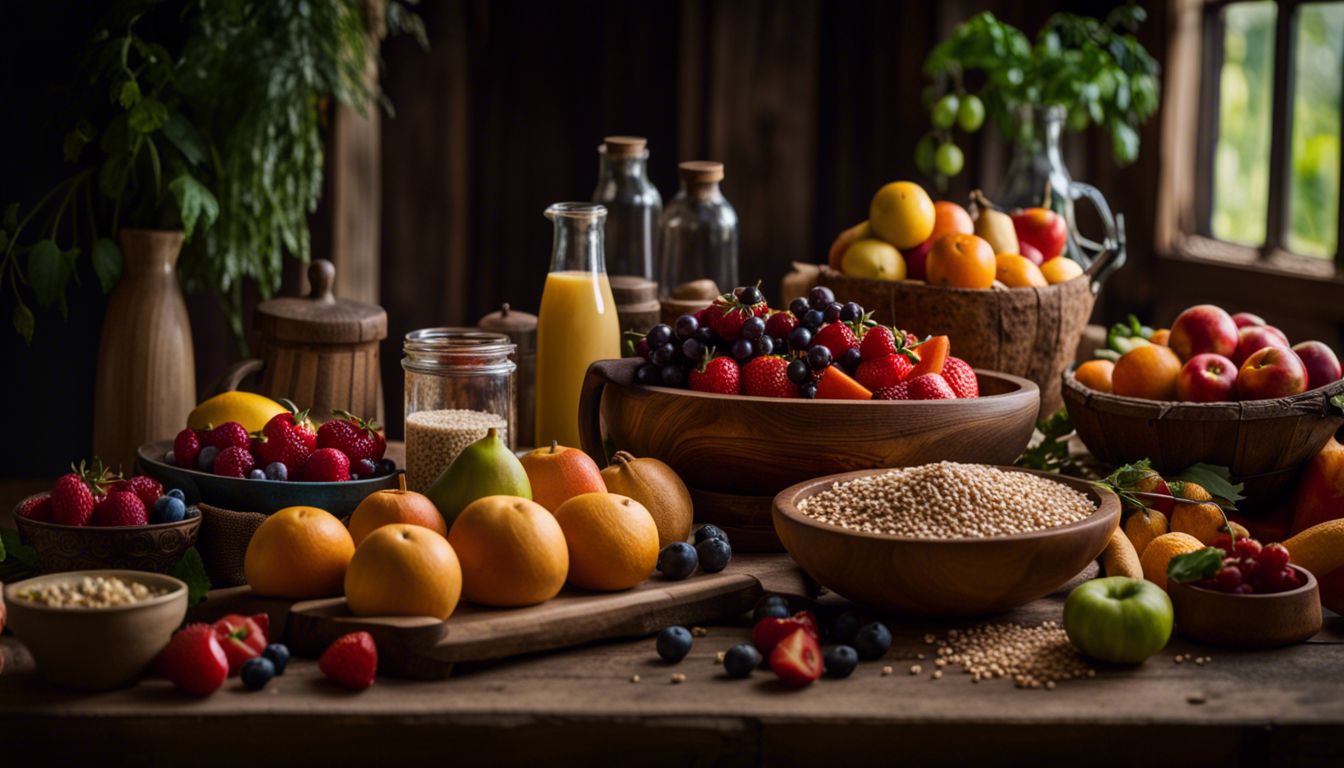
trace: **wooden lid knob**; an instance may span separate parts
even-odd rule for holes
[[[324,259],[314,259],[308,268],[308,275],[311,286],[310,298],[325,302],[334,302],[333,288],[335,276],[335,266],[331,261]]]
[[[519,333],[535,333],[537,325],[537,316],[532,314],[511,308],[508,303],[504,303],[499,311],[488,314],[478,321],[478,327],[484,330],[506,334]]]
[[[695,183],[712,183],[721,181],[724,177],[724,167],[721,162],[711,161],[687,161],[679,164],[679,175],[685,181]]]
[[[647,139],[643,137],[627,136],[610,136],[604,138],[604,143],[601,149],[608,155],[614,157],[632,157],[642,155],[647,145]]]

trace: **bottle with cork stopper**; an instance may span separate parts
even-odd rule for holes
[[[712,280],[721,292],[732,290],[738,283],[738,219],[735,211],[718,186],[724,177],[723,163],[710,161],[687,161],[679,164],[680,189],[667,207],[660,221],[658,245],[662,267],[660,278],[660,291],[665,297],[684,283],[705,279]]]
[[[599,147],[599,179],[593,195],[593,202],[603,205],[608,213],[605,228],[605,241],[607,270],[610,275],[657,280],[656,232],[663,205],[661,195],[648,178],[648,151],[646,138],[631,136],[608,136]]]

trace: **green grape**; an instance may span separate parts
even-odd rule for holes
[[[962,170],[964,163],[964,156],[962,150],[951,142],[947,142],[937,148],[935,156],[935,165],[939,173],[948,176],[955,176]]]
[[[972,133],[980,129],[984,121],[985,115],[985,108],[983,102],[976,96],[972,94],[962,99],[957,113],[957,123],[964,132]]]
[[[931,176],[934,170],[936,147],[934,136],[926,133],[918,142],[915,148],[915,160],[917,168],[923,174]]]
[[[936,128],[943,129],[950,128],[956,120],[959,106],[959,100],[955,94],[946,94],[934,104],[931,115],[931,122]]]

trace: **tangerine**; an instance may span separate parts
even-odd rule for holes
[[[543,602],[555,596],[563,586],[569,569],[569,555],[564,533],[553,515],[538,503],[517,496],[495,495],[478,499],[466,507],[454,523],[447,538],[459,557],[463,578],[463,594],[470,602],[492,606],[525,606]]]
[[[644,506],[629,497],[608,493],[589,493],[573,497],[555,510],[555,518],[564,533],[569,556],[569,581],[576,586],[590,590],[609,591],[625,589],[636,586],[649,576],[656,564],[659,550],[658,530],[653,518]]]
[[[996,278],[1010,288],[1042,287],[1048,284],[1039,267],[1025,257],[1017,254],[996,254]]]
[[[996,276],[997,262],[993,250],[987,241],[975,235],[963,234],[949,234],[940,238],[934,243],[926,265],[927,281],[931,284],[963,288],[986,289],[991,287]]]
[[[338,518],[317,507],[296,506],[282,509],[269,516],[255,531],[246,549],[244,560],[245,578],[255,593],[265,596],[299,599],[330,597],[341,594],[346,570],[356,550],[351,535]]]
[[[947,234],[972,234],[974,230],[974,223],[970,215],[962,206],[950,201],[938,201],[934,203],[935,215],[935,222],[930,238],[935,240]]]
[[[1113,392],[1112,378],[1115,365],[1111,360],[1095,359],[1084,362],[1077,367],[1074,373],[1074,378],[1081,384],[1093,390],[1105,393]]]
[[[1043,276],[1049,284],[1059,284],[1083,275],[1083,269],[1078,263],[1064,256],[1059,256],[1043,263],[1040,268]]]
[[[1154,538],[1145,548],[1140,557],[1144,578],[1166,589],[1168,564],[1173,557],[1195,551],[1205,546],[1200,540],[1188,534],[1179,532],[1170,532]]]
[[[462,571],[453,548],[437,531],[413,524],[395,523],[373,530],[356,550],[345,574],[344,586],[348,607],[356,616],[429,616],[445,621],[454,611],[462,591]]]
[[[1176,385],[1182,364],[1176,353],[1166,346],[1147,344],[1135,348],[1123,355],[1114,365],[1112,372],[1112,391],[1116,395],[1157,400],[1176,400]]]
[[[428,528],[446,537],[447,529],[445,522],[432,501],[424,495],[406,489],[406,477],[403,472],[399,477],[400,489],[387,489],[374,492],[361,501],[352,514],[349,523],[350,534],[356,547],[373,531],[383,526],[396,523],[408,523]]]

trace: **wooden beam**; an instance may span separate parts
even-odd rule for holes
[[[331,259],[337,266],[335,292],[337,296],[377,304],[380,296],[379,255],[381,212],[381,155],[380,148],[381,126],[377,105],[369,104],[364,115],[352,107],[340,105],[334,114],[329,167],[332,175],[331,228]]]

